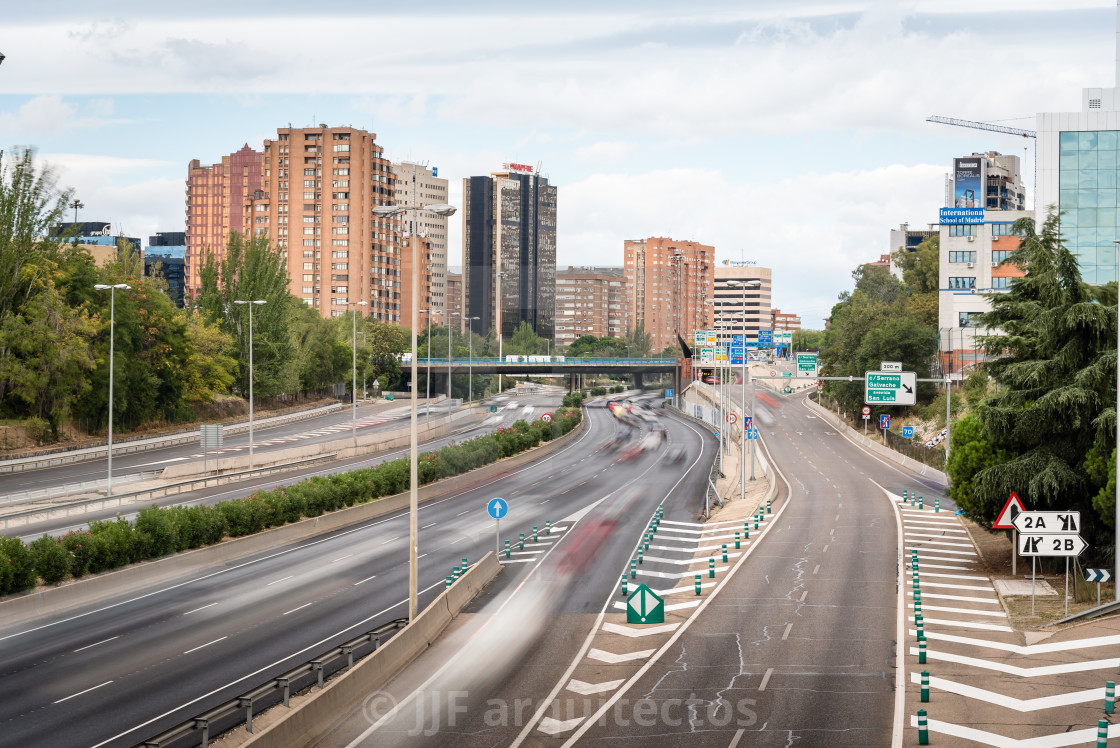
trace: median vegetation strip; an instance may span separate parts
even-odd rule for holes
[[[249,497],[198,506],[149,507],[140,511],[134,523],[121,518],[92,522],[88,531],[68,533],[60,537],[46,535],[26,545],[20,538],[0,537],[0,595],[26,591],[40,583],[57,584],[65,580],[219,542],[226,537],[239,537],[409,490],[409,459],[402,458],[371,467],[325,476],[316,476],[295,484],[252,493]],[[579,408],[558,408],[551,423],[518,421],[513,426],[420,455],[417,467],[420,485],[455,476],[517,454],[573,430],[583,418]]]

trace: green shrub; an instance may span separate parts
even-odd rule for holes
[[[140,510],[135,523],[135,531],[145,533],[150,539],[147,553],[142,554],[144,558],[152,558],[167,555],[178,550],[178,534],[176,524],[173,520],[172,511],[163,510],[154,504],[150,507]]]
[[[88,572],[92,559],[92,551],[93,547],[90,542],[90,532],[72,531],[59,538],[69,557],[69,573],[76,578],[80,577]]]
[[[37,577],[29,549],[19,538],[12,538],[0,537],[0,561],[4,562],[7,572],[0,577],[0,583],[6,583],[7,587],[6,592],[19,592],[33,588],[37,581]]]
[[[601,396],[607,394],[607,388],[599,386],[601,387],[595,387],[590,390],[591,396]]]
[[[68,553],[59,540],[45,534],[30,544],[30,554],[36,573],[47,584],[52,585],[60,583],[69,575],[70,562]]]

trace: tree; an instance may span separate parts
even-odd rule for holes
[[[25,272],[26,265],[34,264],[39,272],[45,272],[49,269],[37,261],[42,258],[52,259],[57,255],[59,242],[55,235],[71,192],[57,190],[54,172],[49,167],[37,168],[34,162],[34,152],[30,149],[16,149],[12,157],[5,158],[4,152],[0,150],[0,321],[11,314],[18,305],[28,298],[39,275]]]
[[[892,253],[892,261],[902,272],[903,282],[913,294],[921,294],[936,293],[939,289],[939,263],[940,259],[939,236],[935,235],[922,241],[913,252],[901,248]]]
[[[629,355],[633,357],[649,357],[652,347],[652,336],[644,330],[644,323],[639,321],[634,328],[628,330],[625,338],[629,351]]]
[[[1094,448],[1103,454],[1110,449],[1115,432],[1116,284],[1099,289],[1082,283],[1077,261],[1060,241],[1058,216],[1051,210],[1038,232],[1031,218],[1018,220],[1013,227],[1023,242],[1007,259],[1027,273],[1003,293],[988,294],[993,309],[981,317],[981,325],[998,332],[983,338],[984,347],[994,358],[986,369],[1001,387],[976,410],[987,440],[1010,454],[1010,459],[977,472],[975,493],[985,512],[977,519],[990,523],[994,518],[991,507],[1015,490],[1033,509],[1079,510],[1092,517],[1092,496],[1101,488],[1099,471],[1094,480],[1086,463]],[[1103,534],[1102,523],[1083,523],[1090,536]]]
[[[858,266],[851,274],[855,283],[855,290],[866,294],[870,297],[886,305],[892,305],[904,295],[904,288],[901,282],[891,274],[888,267],[880,265],[865,265]]]
[[[231,232],[223,262],[208,253],[200,271],[200,288],[196,304],[205,319],[233,337],[240,367],[237,374],[237,386],[242,393],[249,392],[249,331],[250,313],[247,305],[234,305],[235,300],[265,300],[266,304],[253,306],[252,321],[254,391],[259,396],[271,396],[295,391],[299,384],[299,371],[294,362],[296,352],[291,339],[290,329],[293,319],[303,303],[288,293],[287,265],[279,250],[264,235],[255,235],[247,239],[237,232]]]
[[[546,353],[547,342],[544,338],[540,337],[527,321],[522,321],[514,333],[507,348],[512,353],[518,355],[541,355]]]
[[[225,393],[235,380],[237,362],[230,354],[234,345],[233,337],[223,332],[216,326],[205,323],[199,314],[188,314],[186,320],[187,326],[186,333],[192,345],[182,373],[184,385],[184,398],[187,403],[194,404],[213,401],[217,393]]]
[[[951,445],[946,471],[950,479],[949,493],[962,511],[972,518],[996,517],[1001,509],[1005,499],[985,494],[977,495],[975,481],[977,473],[1005,462],[1009,456],[1007,452],[995,446],[985,438],[982,424],[976,414],[969,414],[955,421],[950,437]]]
[[[410,331],[406,328],[394,324],[371,321],[367,333],[369,343],[371,371],[380,382],[382,387],[389,387],[401,380],[401,355],[411,348]]]

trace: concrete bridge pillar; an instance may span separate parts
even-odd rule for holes
[[[636,372],[632,374],[633,380],[633,385],[635,389],[641,390],[643,387],[643,376],[641,372]]]

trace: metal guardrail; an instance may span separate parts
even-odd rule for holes
[[[81,447],[67,451],[4,461],[0,461],[0,473],[12,473],[78,463],[102,458],[107,452],[107,443],[91,447]],[[198,443],[200,432],[196,429],[169,436],[159,437],[139,437],[121,442],[115,435],[114,456],[185,444]],[[334,404],[320,408],[255,421],[254,428],[261,429],[301,421],[335,412],[344,408],[343,404]],[[239,433],[248,430],[248,421],[225,425],[225,434]]]
[[[143,496],[150,498],[169,495],[173,492],[178,494],[238,480],[264,476],[296,468],[334,459],[338,453],[334,452],[314,457],[255,469],[191,479],[134,492],[110,496],[98,497],[44,507],[39,507],[0,515],[4,530],[9,528],[13,519],[25,518],[24,525],[29,525],[32,517],[40,515],[51,515],[60,511],[65,511],[64,516],[69,516],[71,510],[81,508],[86,511],[86,507],[95,504],[100,504],[99,508],[105,508],[110,502],[115,501],[117,506],[123,506],[127,498],[131,503]]]
[[[508,361],[504,358],[494,357],[454,358],[449,360],[445,357],[441,358],[431,357],[430,362],[432,367],[449,365],[478,365],[507,364],[511,366],[528,364],[551,365],[561,366],[573,364],[604,364],[623,365],[628,364],[641,365],[645,364],[656,365],[676,364],[677,360],[673,358],[651,358],[623,357],[619,358],[605,357],[577,357],[565,356],[563,361],[557,361],[555,356],[551,356],[552,360],[542,361],[524,361],[514,362]],[[429,360],[426,356],[420,356],[417,360],[418,366],[428,366]],[[543,356],[539,358],[548,358]]]
[[[16,492],[0,496],[0,504],[10,506],[14,504],[39,502],[45,500],[53,503],[56,498],[62,498],[75,494],[103,488],[108,484],[106,478],[96,480],[67,484],[41,489]],[[115,483],[121,485],[159,476],[163,470],[143,471],[115,477]]]
[[[264,697],[281,692],[283,705],[288,708],[292,690],[298,691],[316,681],[319,689],[323,689],[325,672],[334,664],[331,675],[344,667],[338,662],[344,658],[347,671],[353,667],[356,650],[372,642],[372,649],[359,655],[359,659],[373,653],[380,647],[382,638],[398,631],[408,624],[408,618],[400,618],[387,623],[326,652],[245,693],[185,721],[156,736],[137,744],[137,748],[164,748],[177,741],[201,731],[201,747],[208,748],[211,725],[218,726],[223,732],[245,722],[248,732],[253,733],[252,723],[254,703]],[[244,721],[237,716],[242,709],[245,713]],[[222,719],[222,725],[216,725]]]

